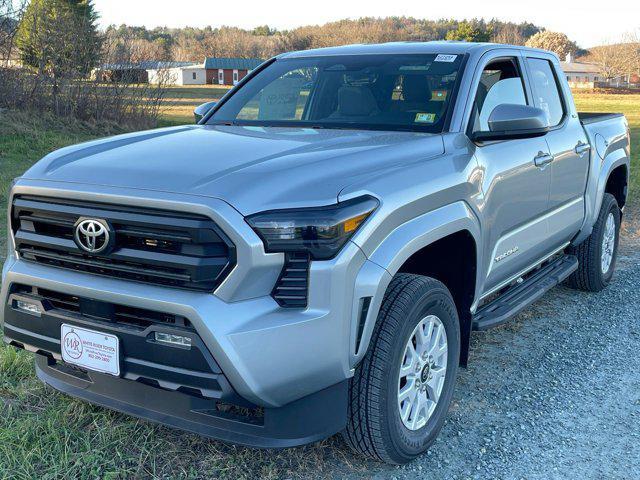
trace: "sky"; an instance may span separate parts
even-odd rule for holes
[[[111,24],[127,24],[152,28],[159,26],[176,27],[233,26],[250,29],[256,26],[265,24],[280,29],[289,29],[304,25],[315,25],[346,18],[398,16],[407,16],[435,20],[441,18],[480,18],[519,22],[527,21],[554,31],[564,32],[582,48],[618,40],[623,33],[640,30],[640,0],[583,0],[579,1],[549,0],[413,0],[391,1],[363,0],[322,0],[318,2],[299,0],[242,0],[233,2],[228,0],[93,0],[101,16],[100,26],[105,27]]]

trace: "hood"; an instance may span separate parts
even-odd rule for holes
[[[350,184],[405,162],[412,162],[444,153],[442,136],[422,133],[261,127],[217,126],[195,125],[162,129],[119,136],[68,147],[49,154],[25,173],[24,178],[121,187],[216,197],[229,203],[245,215],[269,209],[334,204],[341,190]]]

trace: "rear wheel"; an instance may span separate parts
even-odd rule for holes
[[[367,354],[358,367],[350,386],[349,422],[343,436],[352,449],[371,458],[391,463],[406,463],[429,448],[442,427],[453,393],[460,351],[460,334],[457,312],[451,295],[442,283],[431,278],[407,274],[398,274],[393,279],[386,293]]]
[[[568,285],[574,288],[587,291],[598,292],[608,285],[614,273],[617,257],[621,217],[619,207],[613,195],[605,193],[599,214],[590,236],[580,246],[570,248],[569,253],[577,256],[579,263],[579,267],[567,280]]]

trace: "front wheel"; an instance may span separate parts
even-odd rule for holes
[[[367,354],[358,367],[350,385],[349,421],[343,436],[353,450],[376,460],[397,464],[406,463],[428,449],[435,440],[444,422],[453,394],[460,352],[460,332],[457,311],[450,293],[442,283],[431,278],[408,274],[397,274],[387,289]]]
[[[608,285],[614,273],[617,256],[621,218],[619,206],[613,195],[605,193],[599,214],[590,236],[581,244],[570,249],[569,253],[577,256],[579,264],[578,268],[567,280],[568,285],[577,289],[594,292],[598,292]]]

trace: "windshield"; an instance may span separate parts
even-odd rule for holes
[[[439,133],[443,131],[447,113],[454,100],[453,93],[462,60],[462,55],[393,55],[355,55],[278,59],[258,73],[222,104],[208,120],[207,124],[220,124],[270,126],[288,126],[322,128],[339,128],[422,131]]]

